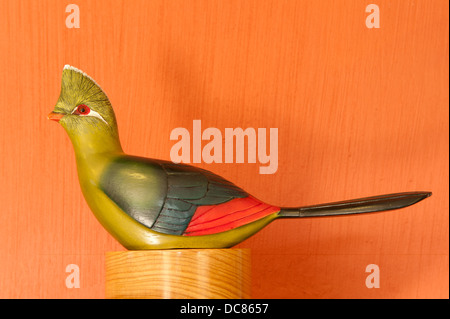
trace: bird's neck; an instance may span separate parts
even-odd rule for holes
[[[77,164],[79,171],[90,176],[91,178],[94,177],[102,172],[104,166],[114,157],[122,155],[123,153],[118,134],[113,134],[101,132],[82,132],[78,131],[73,134],[69,132],[69,136],[73,145],[75,153]]]
[[[76,155],[81,157],[86,156],[93,156],[101,154],[110,153],[121,153],[123,152],[118,135],[118,134],[105,133],[101,132],[81,132],[79,131],[74,134],[68,134],[72,142]]]

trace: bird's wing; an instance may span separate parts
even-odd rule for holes
[[[232,183],[209,171],[187,165],[170,163],[172,162],[159,161],[159,163],[167,175],[167,192],[165,201],[160,213],[152,228],[157,231],[165,233],[184,234],[185,231],[199,207],[222,204],[237,198],[244,198],[249,197],[247,193]]]
[[[129,156],[124,156],[116,159],[105,169],[100,180],[100,187],[108,197],[114,201],[123,211],[133,218],[151,229],[162,233],[182,235],[185,231],[198,208],[225,203],[238,198],[247,198],[248,194],[232,183],[211,172],[191,166],[163,161]]]
[[[158,164],[136,157],[122,156],[112,160],[102,173],[99,186],[106,195],[127,214],[139,222],[148,227],[152,226],[159,215],[167,194],[167,177],[165,172]]]

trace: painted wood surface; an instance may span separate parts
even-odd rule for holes
[[[278,128],[278,170],[273,174],[259,174],[260,163],[199,163],[194,165],[216,172],[260,199],[277,206],[307,205],[402,191],[424,190],[434,192],[431,198],[404,210],[366,216],[277,221],[236,248],[249,248],[252,253],[252,297],[257,298],[448,298],[449,266],[449,185],[448,0],[430,1],[378,0],[370,2],[352,0],[332,1],[259,0],[237,1],[56,1],[0,0],[0,204],[0,298],[105,298],[105,252],[124,250],[99,224],[85,203],[78,184],[73,149],[63,129],[46,118],[58,99],[62,68],[67,63],[79,68],[94,78],[107,93],[116,111],[123,147],[128,153],[168,160],[175,141],[170,140],[171,131],[180,126],[192,131],[193,120],[200,119],[203,128]],[[367,29],[365,8],[371,2],[380,7],[380,29]],[[66,28],[66,5],[76,3],[80,10],[80,29]],[[366,288],[366,267],[371,264],[379,265],[380,288]],[[80,288],[68,288],[66,266],[73,264],[79,266]]]

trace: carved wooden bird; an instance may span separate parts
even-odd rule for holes
[[[220,248],[231,247],[252,235],[274,220],[280,218],[325,216],[374,212],[395,209],[411,205],[431,195],[431,192],[411,192],[379,196],[341,202],[296,208],[282,208],[262,202],[227,180],[209,171],[184,164],[175,164],[171,162],[128,155],[122,151],[115,115],[108,97],[96,82],[83,72],[66,64],[63,71],[60,96],[53,111],[47,118],[57,121],[64,127],[74,147],[79,180],[83,194],[91,210],[102,225],[126,248],[134,250],[184,248]]]

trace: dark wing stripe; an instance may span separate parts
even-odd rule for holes
[[[227,189],[215,187],[208,187],[208,196],[225,197],[240,197],[238,196],[242,193],[240,192],[239,192],[234,189]]]
[[[189,221],[191,219],[190,215],[189,217],[182,218],[177,216],[161,215],[157,222],[159,224],[168,224],[179,225],[183,225],[187,222],[185,221]]]
[[[188,226],[192,217],[199,206],[221,204],[236,198],[241,198],[249,195],[230,182],[225,180],[219,176],[208,171],[198,168],[181,164],[181,165],[160,161],[160,165],[167,175],[167,196],[163,207],[152,229],[165,233],[181,235]],[[179,228],[180,223],[184,223],[184,229]]]
[[[194,205],[178,201],[185,205],[189,205],[189,207],[183,206],[186,208],[184,209],[168,208],[165,203],[161,212],[152,228],[154,230],[169,234],[180,235],[184,232],[192,217],[195,212],[197,207]],[[169,202],[171,203],[173,208],[173,202],[178,200],[173,200]]]
[[[161,226],[155,223],[155,224],[151,229],[162,233],[169,234],[179,235],[182,234],[185,228],[184,224],[180,226],[178,225],[166,224],[168,225]]]
[[[192,210],[196,211],[195,210],[195,206],[194,208],[191,204],[191,208],[187,210],[180,210],[172,209],[168,209],[164,207],[160,214],[160,216],[166,216],[170,217],[184,219],[193,217],[191,215]]]
[[[188,173],[184,173],[184,172],[181,174],[176,174],[168,175],[168,184],[172,187],[190,187],[201,186],[205,184],[206,178],[203,176],[198,174]]]
[[[183,200],[172,198],[167,198],[164,205],[164,208],[169,209],[177,210],[180,211],[184,211],[189,210],[192,206],[192,204]]]
[[[211,205],[220,204],[228,201],[234,198],[230,196],[215,196],[211,195],[200,199],[195,199],[188,201],[191,203],[198,206]],[[235,197],[238,198],[238,196]]]
[[[207,185],[202,185],[204,186],[192,187],[185,188],[177,187],[176,188],[170,187],[168,188],[167,197],[168,198],[179,199],[190,200],[194,200],[204,198],[207,192]]]

